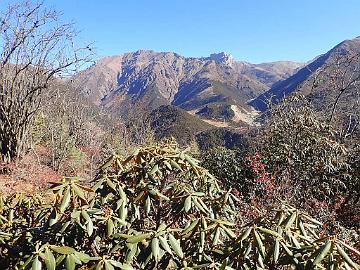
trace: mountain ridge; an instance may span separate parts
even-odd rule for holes
[[[272,84],[293,74],[293,72],[303,64],[287,61],[282,61],[258,64],[253,64],[242,61],[235,61],[231,54],[222,52],[212,54],[208,57],[197,58],[193,57],[185,57],[173,52],[156,52],[152,50],[138,50],[138,51],[115,56],[104,57],[84,71],[78,74],[74,78],[81,87],[80,90],[96,104],[104,107],[114,114],[124,115],[132,103],[144,102],[151,110],[162,105],[174,105],[186,110],[200,110],[211,104],[228,107],[236,105],[243,111],[253,110],[245,103],[269,89]]]
[[[267,110],[267,101],[271,98],[274,104],[291,94],[295,92],[300,92],[317,104],[318,108],[323,108],[334,102],[334,91],[324,91],[329,86],[327,77],[323,75],[323,86],[313,90],[318,73],[322,70],[330,76],[331,67],[340,59],[346,59],[353,54],[360,54],[360,37],[345,40],[335,46],[327,52],[318,56],[306,63],[300,63],[289,61],[277,61],[266,63],[254,64],[244,61],[236,61],[232,55],[225,52],[213,53],[205,57],[185,57],[173,52],[158,52],[151,50],[140,50],[119,55],[105,57],[99,60],[94,65],[73,77],[79,86],[79,90],[89,97],[92,102],[105,108],[109,113],[126,118],[127,112],[135,107],[141,107],[149,112],[161,106],[175,106],[208,123],[212,123],[216,126],[236,126],[240,127],[256,125],[255,119],[258,115]],[[350,67],[341,67],[345,72]]]
[[[269,102],[275,104],[292,93],[296,92],[300,92],[306,95],[310,94],[310,88],[312,88],[309,84],[310,82],[315,83],[315,80],[319,80],[319,78],[315,78],[317,71],[322,70],[329,75],[339,61],[351,61],[351,58],[357,55],[360,55],[360,37],[355,37],[357,38],[344,40],[325,53],[320,55],[312,60],[312,61],[300,69],[294,74],[286,79],[274,85],[267,91],[248,103],[250,106],[259,111],[263,111],[267,110]],[[345,65],[336,67],[343,70],[348,69],[348,72],[351,72],[351,67]],[[316,95],[319,90],[318,90],[311,94]],[[323,79],[326,81],[325,75]]]

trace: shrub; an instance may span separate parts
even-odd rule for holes
[[[360,253],[347,244],[333,236],[320,235],[321,224],[304,213],[288,206],[275,209],[242,228],[237,225],[237,198],[230,192],[223,189],[216,179],[185,151],[178,148],[174,141],[166,141],[158,145],[142,147],[126,158],[112,156],[101,168],[91,188],[75,178],[63,178],[59,183],[53,183],[51,188],[53,195],[42,196],[38,195],[31,196],[15,195],[0,197],[0,265],[2,269],[27,269],[38,270],[45,266],[47,270],[62,269],[106,269],[238,269],[271,268],[289,265],[295,266],[299,269],[321,269],[333,266],[337,269],[349,269],[358,267],[348,254],[356,258]]]
[[[228,188],[236,187],[239,190],[243,190],[246,188],[245,179],[246,170],[244,162],[243,157],[240,153],[235,150],[228,149],[221,147],[217,147],[201,153],[202,166],[207,169]]]
[[[284,102],[272,110],[270,120],[269,118],[259,137],[259,148],[271,172],[276,175],[278,182],[291,180],[292,183],[295,201],[306,197],[308,195],[330,201],[334,198],[336,194],[343,194],[349,190],[351,179],[349,176],[349,169],[347,149],[342,143],[338,142],[335,134],[327,124],[321,121],[308,103],[301,97],[295,96]]]
[[[111,269],[116,266],[123,269],[156,267],[163,268],[173,266],[180,269],[184,264],[193,265],[204,263],[212,263],[213,249],[216,245],[210,240],[221,233],[221,241],[226,242],[235,237],[233,230],[234,225],[233,195],[221,189],[214,178],[184,151],[180,151],[173,142],[167,142],[160,145],[139,149],[126,159],[115,156],[111,157],[102,167],[92,189],[84,185],[74,178],[64,179],[59,183],[54,183],[52,189],[55,193],[54,201],[48,206],[37,198],[18,199],[18,197],[6,198],[2,214],[10,218],[2,221],[2,254],[7,253],[1,262],[3,267],[28,269],[44,263],[49,269],[53,269],[54,259],[58,268],[75,269],[76,265],[95,265],[100,269]]]
[[[263,157],[258,153],[245,155],[237,151],[219,147],[221,148],[214,148],[201,154],[202,165],[222,183],[228,189],[232,188],[247,202],[253,201],[258,205],[267,205],[270,201],[275,203],[279,190],[283,187],[275,186],[275,181],[268,171],[266,165],[263,161]]]
[[[236,149],[237,151],[242,153],[247,151],[249,144],[247,139],[244,135],[229,129],[219,128],[211,129],[200,133],[196,135],[196,141],[198,142],[200,150],[207,151],[213,148],[222,147],[229,149]]]

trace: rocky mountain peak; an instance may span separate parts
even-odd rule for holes
[[[219,52],[221,53],[214,53],[210,55],[209,60],[213,60],[218,64],[222,64],[226,65],[231,66],[235,63],[235,61],[232,55],[228,53],[224,52]]]

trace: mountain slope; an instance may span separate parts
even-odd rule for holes
[[[164,105],[155,109],[150,113],[149,120],[151,128],[153,129],[155,134],[155,138],[158,139],[173,137],[182,145],[188,144],[195,139],[196,135],[201,132],[207,130],[211,128],[211,126],[192,115],[181,109],[171,105]]]
[[[266,111],[269,101],[275,104],[287,96],[297,91],[309,97],[318,106],[323,106],[334,100],[334,96],[337,89],[340,85],[352,80],[350,79],[357,74],[359,67],[360,41],[360,37],[351,40],[347,40],[342,42],[326,53],[316,58],[310,63],[299,70],[293,75],[284,80],[274,84],[270,89],[255,99],[249,102],[251,106],[260,111]]]

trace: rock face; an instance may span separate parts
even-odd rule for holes
[[[232,55],[228,53],[222,52],[220,53],[215,53],[211,54],[209,58],[206,59],[210,60],[214,60],[217,64],[229,65],[228,66],[232,67],[234,65],[235,61]]]
[[[360,37],[350,40],[345,40],[326,53],[317,57],[307,65],[299,69],[291,76],[286,79],[273,84],[270,89],[253,100],[248,103],[258,111],[263,111],[267,110],[267,105],[270,99],[272,103],[277,103],[285,97],[295,92],[299,92],[305,95],[312,101],[314,105],[320,109],[325,109],[329,104],[334,102],[338,93],[344,85],[349,84],[353,80],[360,75]],[[344,94],[344,103],[351,102],[354,93],[350,90],[356,86],[354,83]]]
[[[173,105],[192,112],[197,112],[209,105],[225,106],[229,108],[234,105],[243,110],[249,110],[247,102],[257,97],[265,92],[278,81],[285,79],[292,75],[302,64],[290,62],[277,62],[254,65],[246,62],[236,62],[230,54],[224,53],[216,53],[204,58],[187,58],[171,52],[157,52],[145,50],[140,50],[135,52],[116,56],[107,57],[100,60],[95,64],[73,78],[79,86],[79,90],[86,94],[95,104],[105,106],[110,112],[120,115],[126,115],[127,110],[135,104],[141,104],[149,110],[156,108],[162,105]]]

